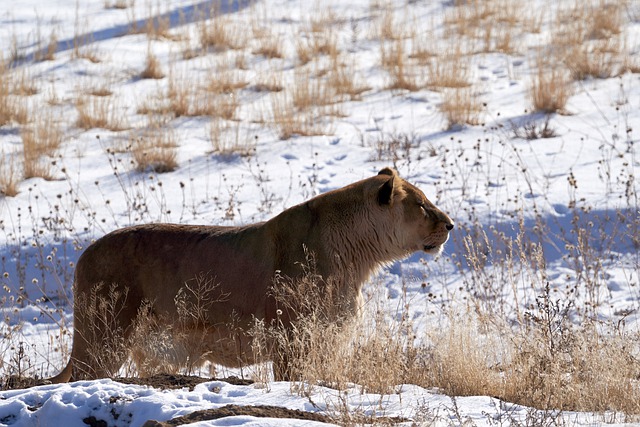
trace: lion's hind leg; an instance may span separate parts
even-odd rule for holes
[[[76,291],[74,307],[74,336],[71,357],[72,371],[70,380],[92,379],[116,376],[119,370],[129,355],[127,340],[135,320],[138,304],[130,298],[127,290],[115,284],[108,286],[100,283],[93,286],[87,291]]]

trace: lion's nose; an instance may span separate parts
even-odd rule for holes
[[[445,224],[447,225],[445,226],[448,231],[450,231],[454,228],[454,224],[450,223],[449,224]]]

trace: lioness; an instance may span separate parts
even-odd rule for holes
[[[147,315],[155,318],[159,327],[171,328],[179,316],[176,300],[184,286],[198,277],[206,276],[215,282],[215,295],[206,307],[206,313],[191,324],[182,324],[183,332],[197,334],[206,328],[203,350],[199,357],[227,367],[237,367],[255,362],[251,350],[251,337],[246,333],[256,319],[266,321],[290,321],[297,313],[289,307],[284,313],[272,291],[276,278],[287,277],[291,284],[310,272],[304,267],[311,253],[314,261],[314,274],[332,283],[334,290],[349,299],[338,316],[355,316],[362,286],[375,269],[417,251],[435,254],[440,252],[454,226],[451,219],[433,205],[419,189],[398,176],[395,170],[384,168],[377,175],[324,194],[286,210],[269,221],[240,227],[153,224],[128,227],[108,234],[89,246],[79,259],[75,273],[74,292],[75,301],[73,346],[69,363],[51,382],[99,378],[118,371],[129,354],[125,351],[109,355],[108,363],[104,361],[111,345],[131,334],[142,307],[148,304]],[[111,302],[112,321],[101,318],[100,310],[87,310],[78,304],[96,304],[101,301]],[[275,379],[287,379],[287,360],[274,360]]]

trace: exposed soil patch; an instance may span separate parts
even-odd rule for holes
[[[332,420],[325,415],[267,405],[254,406],[227,405],[221,408],[196,411],[190,414],[183,416],[174,418],[165,422],[160,422],[152,420],[146,422],[142,427],[169,427],[222,418],[232,416],[246,415],[250,416],[266,418],[283,418],[316,421],[330,423]]]
[[[160,389],[178,389],[186,387],[191,391],[200,383],[211,381],[223,381],[233,385],[249,385],[253,383],[253,380],[243,379],[233,376],[221,379],[213,378],[207,378],[194,376],[167,374],[158,374],[150,377],[140,378],[136,377],[126,378],[119,377],[112,380],[126,384],[144,385]]]
[[[119,377],[113,378],[113,380],[124,384],[144,385],[160,389],[178,389],[188,387],[191,392],[194,388],[198,384],[209,381],[223,381],[233,385],[249,385],[253,383],[253,380],[244,379],[233,376],[219,379],[215,378],[207,378],[195,376],[164,374],[160,374],[149,377],[142,378],[134,377]],[[11,376],[0,380],[0,390],[25,389],[40,385],[48,384],[47,380],[39,378],[35,378],[20,376]]]

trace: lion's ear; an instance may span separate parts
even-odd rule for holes
[[[379,188],[378,193],[378,203],[381,205],[390,205],[392,201],[395,177],[393,176],[388,180]]]
[[[386,167],[384,168],[378,172],[378,175],[386,175],[393,176],[397,175],[396,171],[388,167]]]

